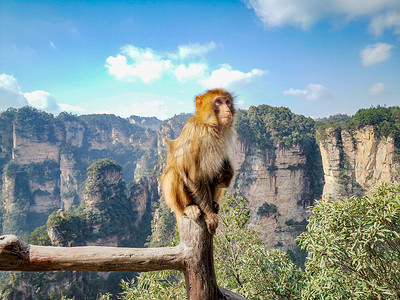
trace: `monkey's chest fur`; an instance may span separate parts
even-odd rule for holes
[[[200,178],[212,181],[216,175],[220,173],[226,160],[230,161],[235,139],[234,130],[230,128],[225,131],[220,132],[214,128],[207,126],[185,126],[180,137],[173,141],[171,141],[173,150],[171,154],[174,156],[178,168],[186,171],[188,176],[193,179]]]

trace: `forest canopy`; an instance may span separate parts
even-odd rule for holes
[[[256,145],[261,150],[272,148],[280,144],[284,144],[285,146],[289,146],[295,143],[309,143],[314,137],[314,119],[295,114],[285,107],[274,107],[267,105],[261,105],[256,107],[252,106],[247,110],[238,110],[236,117],[236,129],[240,137],[244,139],[247,143]]]

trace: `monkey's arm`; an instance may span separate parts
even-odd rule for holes
[[[227,159],[226,158],[217,179],[217,183],[218,187],[222,188],[226,188],[229,186],[234,174],[233,168],[229,160]]]
[[[196,180],[194,181],[187,177],[184,181],[189,190],[193,196],[193,201],[200,209],[204,214],[208,229],[211,234],[214,234],[218,225],[218,219],[217,215],[214,210],[213,201],[210,189],[209,182],[203,179]]]

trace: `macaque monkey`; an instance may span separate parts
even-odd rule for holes
[[[178,227],[181,216],[185,215],[194,220],[198,220],[203,214],[209,233],[214,234],[218,225],[218,216],[219,207],[218,202],[222,189],[228,187],[233,176],[233,170],[230,160],[230,154],[233,148],[236,134],[233,125],[233,119],[235,112],[234,99],[230,93],[222,89],[213,89],[195,98],[196,111],[194,117],[188,120],[183,129],[181,134],[177,139],[170,141],[166,140],[167,146],[167,164],[161,180],[164,196],[167,204],[176,216]]]

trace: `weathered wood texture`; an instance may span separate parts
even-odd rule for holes
[[[208,300],[224,299],[241,300],[246,299],[238,295],[217,286],[215,273],[214,269],[212,235],[210,235],[203,220],[197,222],[183,217],[180,223],[180,244],[174,247],[154,248],[128,248],[95,246],[75,247],[61,247],[29,245],[20,240],[15,235],[0,236],[0,270],[7,271],[67,271],[65,270],[106,272],[113,271],[133,271],[140,272],[173,269],[183,271],[185,275],[187,298],[193,300]]]

